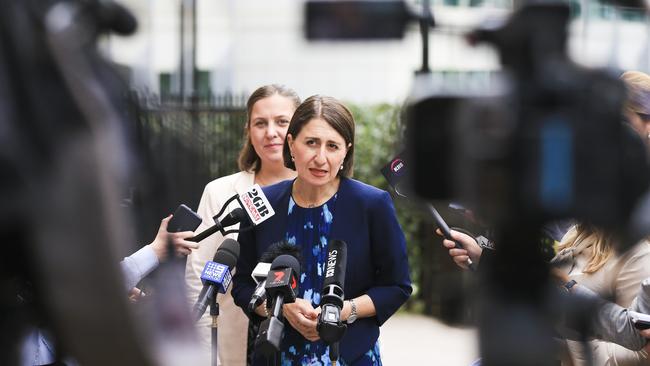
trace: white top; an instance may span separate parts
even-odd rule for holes
[[[219,327],[218,350],[218,365],[246,365],[246,357],[248,320],[243,311],[235,305],[229,288],[226,294],[221,294],[217,297],[220,313],[218,320]],[[241,172],[219,178],[207,184],[201,198],[197,212],[204,220],[195,233],[199,233],[214,225],[213,216],[219,212],[226,201],[234,195],[243,193],[254,184],[254,174],[249,172]],[[215,233],[199,243],[199,248],[195,250],[187,257],[186,268],[186,278],[188,301],[191,307],[195,303],[203,286],[200,277],[206,262],[212,260],[217,249],[226,238],[219,233]],[[210,329],[211,319],[207,311],[196,324],[203,352],[203,358],[209,360],[210,356],[211,333]],[[224,211],[224,215],[238,207],[238,203],[234,200]],[[227,237],[237,240],[238,235],[230,233]]]
[[[130,256],[125,258],[120,264],[125,280],[125,284],[127,292],[137,285],[139,281],[150,273],[159,265],[159,261],[153,249],[148,245],[146,245]]]

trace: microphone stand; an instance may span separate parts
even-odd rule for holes
[[[335,366],[339,358],[339,344],[347,329],[347,324],[342,323],[340,320],[340,309],[336,305],[326,304],[321,312],[318,323],[317,328],[320,337],[329,347],[329,356],[332,366]],[[336,322],[332,321],[323,321],[323,313],[330,315],[338,314],[334,316],[339,319]],[[330,312],[334,309],[334,313]]]
[[[335,341],[337,342],[332,342],[330,345],[329,351],[329,355],[331,363],[332,366],[336,366],[339,356],[339,341]]]
[[[218,325],[219,305],[216,300],[217,296],[216,292],[210,299],[210,315],[212,319],[211,328],[211,366],[218,366]]]

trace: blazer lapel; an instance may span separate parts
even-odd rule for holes
[[[288,182],[279,195],[277,199],[273,200],[268,196],[266,197],[270,199],[270,203],[275,212],[274,216],[270,218],[267,222],[261,223],[260,228],[258,242],[263,243],[264,248],[271,244],[285,239],[286,233],[288,209],[289,197],[291,193],[292,184]],[[278,183],[282,185],[286,183]]]
[[[342,240],[347,232],[348,232],[345,217],[346,215],[340,214],[343,212],[350,212],[349,201],[349,179],[341,177],[341,180],[336,201],[336,206],[334,210],[334,219],[330,231],[330,239],[338,239]]]
[[[249,172],[241,172],[241,173],[237,179],[234,184],[234,188],[237,193],[237,194],[241,194],[248,190],[254,183],[254,174]]]

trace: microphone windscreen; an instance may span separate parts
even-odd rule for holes
[[[268,263],[272,263],[278,256],[286,254],[295,257],[300,264],[301,251],[300,247],[293,245],[289,243],[285,240],[277,242],[268,247],[266,251],[261,255],[259,262]]]
[[[137,29],[137,21],[134,15],[125,7],[113,1],[103,1],[98,3],[98,15],[100,23],[106,28],[120,35],[129,35],[134,33]]]
[[[283,254],[274,259],[271,265],[271,269],[291,268],[296,274],[300,274],[300,265],[297,259],[291,255]]]
[[[345,277],[346,275],[347,253],[347,246],[344,241],[335,239],[328,242],[328,250],[326,262],[324,283],[323,283],[324,287],[334,284],[344,288]]]
[[[219,263],[226,265],[231,269],[235,267],[239,256],[240,248],[239,243],[235,240],[227,238],[222,243],[215,254],[213,261]]]

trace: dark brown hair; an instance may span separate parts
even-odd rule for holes
[[[325,121],[343,137],[347,149],[347,153],[343,163],[343,169],[337,174],[347,177],[351,177],[353,172],[354,158],[354,145],[355,125],[353,116],[349,109],[336,99],[328,96],[314,95],[305,100],[296,110],[291,120],[287,131],[287,135],[291,134],[294,140],[306,124],[313,119],[319,118]],[[291,154],[287,140],[285,140],[283,151],[283,158],[286,167],[295,170],[295,165],[291,158]]]
[[[261,161],[252,144],[249,133],[251,113],[255,103],[263,99],[277,94],[278,95],[288,98],[293,101],[295,107],[300,106],[300,99],[294,90],[283,85],[274,84],[258,87],[250,96],[247,102],[247,108],[246,123],[244,127],[244,138],[243,145],[240,151],[238,159],[238,166],[241,171],[258,172],[261,168]]]

